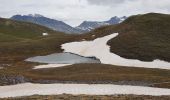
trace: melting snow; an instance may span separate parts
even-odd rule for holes
[[[106,64],[116,65],[123,66],[138,67],[153,68],[166,69],[170,69],[170,63],[164,61],[158,60],[158,59],[151,62],[146,62],[138,60],[132,59],[126,59],[119,56],[115,54],[110,52],[110,48],[107,44],[108,41],[113,38],[119,35],[117,34],[119,33],[116,33],[109,35],[99,38],[96,39],[92,41],[88,41],[76,42],[66,43],[62,45],[62,49],[64,49],[64,52],[69,52],[73,53],[87,57],[89,57],[93,56],[99,59],[100,59],[101,63]]]
[[[43,95],[50,95],[65,94],[63,93],[77,95],[81,94],[94,95],[106,95],[123,94],[127,94],[144,95],[152,95],[156,96],[165,95],[170,95],[170,89],[165,89],[149,87],[137,86],[120,85],[116,85],[106,84],[108,85],[100,84],[90,84],[92,85],[84,84],[39,84],[26,83],[22,84],[7,86],[0,86],[0,98],[10,97],[25,96],[36,95],[34,94]]]
[[[71,64],[49,64],[45,65],[42,65],[36,66],[32,69],[38,69],[49,68],[53,68],[66,66],[73,65]]]
[[[43,36],[47,36],[49,34],[47,33],[42,33]]]

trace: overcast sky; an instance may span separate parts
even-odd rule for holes
[[[11,15],[19,14],[23,15],[28,14],[35,14],[35,13],[44,15],[44,16],[52,18],[59,20],[61,20],[73,26],[75,26],[81,23],[82,21],[87,20],[96,20],[98,21],[107,20],[114,16],[128,16],[136,14],[152,12],[163,13],[170,13],[170,0],[0,0],[0,16],[3,17],[7,18],[13,16]]]

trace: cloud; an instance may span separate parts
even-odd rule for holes
[[[48,17],[53,18],[64,21],[69,24],[75,26],[81,23],[82,21],[87,20],[99,20],[97,21],[107,20],[112,17],[115,16],[128,16],[136,14],[146,13],[150,12],[165,13],[170,13],[170,0],[156,0],[158,1],[152,0],[66,0],[68,1],[62,0],[0,0],[0,17],[11,17],[12,15],[19,14],[32,14],[36,13],[41,14]]]
[[[89,4],[100,5],[114,5],[123,3],[127,0],[87,0]]]

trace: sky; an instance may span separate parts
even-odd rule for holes
[[[87,21],[101,21],[108,20],[112,17],[117,16],[127,16],[139,14],[150,13],[148,12],[164,13],[169,14],[170,12],[170,0],[0,0],[0,17],[8,18],[12,16],[13,15],[19,14],[23,15],[32,14],[40,14],[47,17],[52,18],[63,21],[68,24],[72,26],[76,26],[86,20]]]

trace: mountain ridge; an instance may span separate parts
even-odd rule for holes
[[[49,18],[43,16],[38,14],[33,14],[35,15],[30,14],[28,15],[15,15],[10,18],[11,19],[19,21],[22,21],[29,22],[41,25],[52,29],[57,31],[64,32],[69,34],[74,33],[79,33],[82,31],[77,29],[76,29],[65,23],[64,22]]]
[[[116,17],[113,17],[106,21],[85,21],[83,22],[78,26],[75,28],[85,30],[87,32],[94,30],[96,28],[98,28],[102,26],[112,25],[117,24],[122,22],[126,19],[128,18],[126,16],[120,17],[114,16]]]
[[[68,34],[79,34],[86,33],[90,31],[95,29],[96,28],[103,26],[117,24],[121,22],[127,18],[126,16],[120,17],[116,17],[118,16],[113,17],[110,19],[106,21],[86,21],[82,22],[79,26],[75,27],[73,27],[67,24],[62,21],[61,21],[54,19],[49,18],[39,14],[30,14],[26,15],[15,15],[10,18],[11,19],[19,21],[22,21],[29,22],[41,25],[57,31],[64,32]]]

